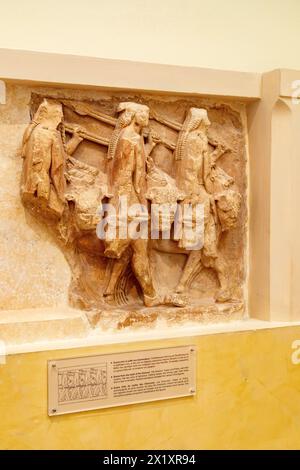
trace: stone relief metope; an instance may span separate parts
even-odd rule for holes
[[[244,262],[246,222],[246,164],[244,130],[240,113],[229,105],[183,99],[166,101],[142,96],[132,97],[113,95],[109,98],[89,101],[53,95],[32,93],[30,106],[31,120],[24,134],[22,146],[23,169],[21,183],[21,198],[27,210],[53,234],[71,267],[72,277],[69,293],[71,306],[85,310],[92,325],[100,323],[121,327],[154,322],[160,317],[168,321],[181,321],[186,319],[211,320],[241,315],[243,311]]]

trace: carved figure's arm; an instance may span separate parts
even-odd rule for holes
[[[210,157],[212,165],[224,154],[229,150],[223,145],[222,144],[218,144],[213,152],[211,152]]]
[[[78,132],[81,129],[78,127],[74,126],[73,130],[72,128],[73,133],[72,137],[68,142],[66,145],[66,152],[70,155],[72,155],[75,151],[79,145],[83,140],[83,137],[80,136]]]
[[[135,161],[135,169],[133,177],[133,182],[135,190],[138,194],[140,194],[142,189],[141,185],[141,181],[145,173],[144,163],[143,158],[141,152],[136,145],[133,149],[134,155],[133,157]]]

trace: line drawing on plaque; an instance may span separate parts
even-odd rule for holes
[[[85,401],[96,400],[107,397],[107,364],[98,364],[98,365],[68,368],[60,368],[58,371],[58,402],[64,404]]]

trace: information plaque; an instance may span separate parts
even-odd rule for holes
[[[181,397],[194,395],[196,391],[196,346],[180,346],[177,347],[135,351],[48,361],[48,412],[50,416],[110,407]]]

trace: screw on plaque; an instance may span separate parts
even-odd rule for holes
[[[195,393],[195,389],[193,388],[191,388],[190,391],[191,394],[194,394]]]
[[[52,409],[52,413],[56,413],[57,410],[56,409]]]
[[[56,363],[53,363],[52,366],[52,368],[56,368]]]
[[[191,347],[190,350],[190,352],[195,352],[195,348]]]

